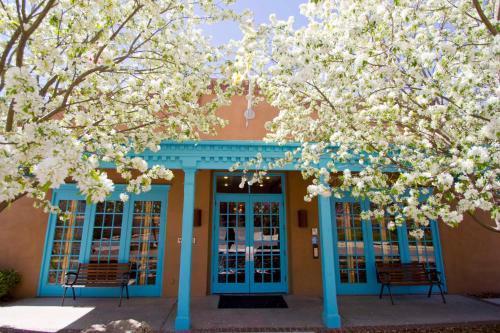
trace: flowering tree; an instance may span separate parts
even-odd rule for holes
[[[261,94],[281,112],[268,126],[270,133],[266,139],[283,143],[297,140],[302,146],[281,160],[262,166],[266,169],[292,162],[297,163],[304,176],[313,178],[306,199],[319,195],[342,196],[343,191],[350,190],[354,196],[367,198],[376,206],[363,216],[381,219],[386,214],[394,215],[390,228],[408,219],[414,221],[413,235],[422,236],[421,226],[436,218],[451,226],[459,225],[465,214],[471,214],[476,221],[491,230],[500,231],[499,179],[500,145],[500,39],[497,4],[493,1],[437,0],[354,1],[348,0],[323,0],[301,5],[301,13],[308,18],[308,25],[298,29],[293,29],[293,18],[281,22],[271,15],[269,24],[254,28],[250,23],[243,26],[245,32],[234,68],[234,82],[247,77],[257,81]],[[479,220],[474,214],[478,210],[489,212],[496,224]]]
[[[132,152],[138,153],[148,149],[156,151],[161,140],[168,139],[180,140],[197,138],[199,132],[210,132],[224,122],[213,113],[226,98],[216,87],[211,86],[219,51],[211,47],[196,26],[201,23],[236,17],[229,11],[220,9],[213,1],[193,1],[177,0],[163,1],[143,0],[98,1],[42,0],[32,2],[18,1],[0,1],[0,210],[6,209],[9,203],[25,195],[35,198],[37,203],[50,208],[45,196],[47,190],[59,187],[67,179],[72,178],[89,201],[101,201],[113,190],[113,182],[98,168],[100,161],[114,162],[120,175],[128,181],[128,192],[148,191],[152,178],[172,179],[172,172],[160,166],[148,166],[144,159],[127,157]],[[214,90],[218,92],[217,97],[207,104],[199,105],[199,97]],[[138,170],[140,176],[132,177],[132,170]]]

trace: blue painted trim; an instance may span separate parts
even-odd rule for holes
[[[40,273],[38,292],[37,296],[45,295],[50,296],[54,295],[56,296],[62,295],[62,288],[58,285],[51,285],[46,283],[48,277],[48,273],[50,265],[50,259],[53,245],[52,241],[54,237],[55,229],[57,218],[56,214],[51,213],[49,215],[46,236]],[[57,206],[60,200],[86,200],[80,193],[75,184],[63,184],[58,189],[53,191],[51,203]],[[85,213],[85,221],[87,221],[90,215],[90,206],[86,204]],[[80,250],[79,259],[80,261],[82,258],[82,253]],[[80,291],[77,291],[77,296],[80,296]]]
[[[442,253],[442,249],[441,245],[439,227],[438,222],[433,220],[432,222],[431,220],[431,225],[433,234],[434,248],[436,259],[436,265],[441,274],[441,281],[443,285],[443,291],[447,293],[448,291],[447,286],[446,275],[444,269],[444,265]]]
[[[323,293],[323,322],[327,328],[339,328],[341,325],[341,320],[339,315],[337,302],[336,277],[336,271],[337,271],[334,258],[332,258],[332,254],[337,252],[334,248],[334,236],[331,200],[327,197],[319,196],[318,201],[320,236],[322,273]]]
[[[47,258],[50,258],[50,252],[47,250],[52,247],[51,241],[53,238],[53,229],[55,224],[55,220],[56,216],[54,214],[50,214],[47,223],[47,230],[45,236],[42,258],[41,267],[39,275],[39,278],[37,290],[37,295],[40,296],[42,291],[42,287],[44,280],[47,276],[48,267],[49,263]],[[52,192],[51,204],[54,205],[57,201],[57,190]]]
[[[218,244],[219,240],[218,238],[220,226],[219,221],[219,209],[218,209],[220,202],[244,202],[245,206],[245,220],[249,222],[249,214],[250,208],[249,199],[249,195],[244,193],[238,194],[225,193],[223,194],[215,194],[214,207],[214,212],[215,216],[213,221],[214,229],[214,233],[212,239],[213,248],[212,257],[212,271],[214,272],[211,287],[212,293],[249,293],[249,269],[247,264],[245,267],[245,282],[239,283],[218,283],[218,263],[219,257]],[[249,236],[249,228],[246,228],[246,240]],[[215,185],[214,190],[215,192]]]
[[[153,185],[149,192],[138,194],[129,194],[130,198],[124,205],[122,228],[119,256],[119,261],[125,262],[128,261],[131,231],[132,227],[133,202],[147,200],[161,201],[161,208],[158,255],[157,270],[157,277],[155,285],[135,286],[130,286],[130,296],[161,296],[163,277],[163,263],[166,234],[167,213],[169,185]],[[48,276],[49,267],[56,221],[56,214],[50,214],[49,216],[41,269],[37,294],[39,296],[62,296],[62,288],[57,284],[54,285],[46,283]],[[79,257],[79,262],[88,262],[90,255],[90,251],[95,215],[96,204],[87,205],[85,209],[85,220],[82,233],[81,245]],[[52,201],[52,205],[57,205],[60,200],[86,200],[80,193],[75,184],[65,184],[53,192]],[[78,296],[101,297],[119,297],[119,288],[80,288],[76,290]],[[119,194],[126,191],[126,186],[117,184],[114,191],[107,199],[110,200],[119,200]]]
[[[182,226],[182,233],[181,252],[178,294],[177,315],[175,321],[175,330],[190,330],[190,300],[191,278],[192,252],[193,220],[195,197],[195,191],[196,169],[192,168],[184,169],[184,192]]]
[[[289,143],[284,145],[280,145],[276,143],[268,143],[261,141],[205,140],[203,141],[185,141],[181,142],[171,141],[163,141],[160,145],[160,150],[156,152],[147,150],[141,153],[135,154],[130,154],[130,157],[137,156],[141,157],[147,161],[149,166],[156,165],[162,165],[172,169],[181,169],[187,166],[186,162],[189,161],[190,166],[199,169],[222,170],[227,170],[233,165],[238,162],[242,164],[256,157],[257,153],[261,153],[263,157],[263,163],[262,168],[267,167],[267,163],[279,158],[283,158],[286,151],[292,151],[301,146],[299,143]],[[349,162],[335,164],[338,170],[350,169],[352,171],[360,171],[366,168],[358,163],[359,157],[353,157]],[[287,170],[291,171],[296,170],[295,163],[289,163],[283,167],[274,169],[278,171]],[[105,168],[116,168],[113,163],[105,162],[101,162],[100,167]],[[328,156],[323,156],[317,166],[325,166],[329,160]],[[398,170],[395,166],[388,166],[383,171],[390,172],[394,172]],[[335,146],[329,149],[335,150]]]
[[[250,215],[250,228],[247,228],[249,233],[248,242],[249,246],[254,246],[254,228],[253,223],[254,219],[253,208],[253,203],[263,201],[272,201],[279,202],[280,208],[280,212],[279,216],[280,222],[280,270],[282,275],[280,283],[257,283],[254,279],[254,265],[255,261],[251,261],[249,267],[250,289],[250,293],[288,293],[288,271],[287,248],[286,221],[284,204],[285,200],[284,189],[281,194],[250,194],[250,201],[249,211]],[[282,185],[283,183],[283,175],[282,177]]]

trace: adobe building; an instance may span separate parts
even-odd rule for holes
[[[287,294],[323,297],[323,323],[328,327],[340,327],[336,296],[348,294],[378,294],[381,287],[376,278],[375,266],[376,262],[420,262],[441,272],[446,293],[471,293],[500,292],[500,236],[467,219],[456,230],[435,222],[426,227],[424,239],[417,240],[409,236],[405,224],[392,232],[383,224],[360,219],[360,211],[370,203],[347,196],[341,199],[322,197],[307,203],[303,199],[308,184],[293,165],[269,173],[262,183],[239,188],[241,174],[227,171],[232,164],[253,158],[259,151],[265,159],[279,158],[291,147],[262,143],[265,122],[277,115],[277,110],[262,102],[254,107],[256,117],[245,124],[246,98],[239,96],[233,98],[232,105],[219,109],[218,114],[230,122],[214,137],[205,136],[201,142],[164,142],[159,152],[141,154],[151,164],[162,164],[174,170],[175,178],[169,183],[157,182],[150,192],[132,196],[123,204],[118,196],[124,188],[119,177],[111,168],[106,170],[116,184],[115,192],[103,203],[87,204],[74,184],[67,184],[51,193],[53,203],[71,214],[71,218],[64,222],[33,208],[31,199],[22,198],[0,214],[0,268],[13,268],[22,274],[22,284],[14,291],[17,297],[62,296],[65,271],[77,269],[79,261],[101,263],[130,262],[135,283],[130,287],[131,297],[178,297],[176,328],[182,330],[190,328],[190,297],[217,294]],[[81,288],[76,292],[81,296],[118,297],[120,288]],[[427,293],[427,288],[417,286],[394,288],[393,293]]]

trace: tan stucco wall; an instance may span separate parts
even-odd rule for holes
[[[231,104],[217,110],[217,115],[222,118],[227,120],[228,124],[224,127],[219,129],[216,135],[201,135],[201,138],[205,140],[262,140],[266,133],[265,124],[266,122],[271,120],[278,115],[278,110],[266,103],[259,103],[253,106],[253,110],[255,111],[255,119],[249,120],[247,128],[245,124],[244,112],[247,108],[247,101],[245,96],[235,96],[231,98]],[[203,98],[199,101],[202,103],[213,97],[208,96]]]
[[[36,295],[38,285],[48,217],[42,210],[33,208],[33,203],[31,199],[25,197],[18,200],[0,214],[0,269],[8,269],[13,268],[21,274],[22,278],[22,283],[14,290],[14,295],[18,297],[28,297]]]
[[[192,261],[192,283],[191,294],[194,296],[201,296],[207,294],[209,270],[210,242],[209,238],[211,221],[211,171],[207,170],[197,171],[196,177],[195,208],[201,209],[202,225],[193,229],[193,236],[196,242],[193,244]],[[184,177],[183,172],[176,171],[174,180],[170,189],[168,210],[167,217],[167,233],[164,259],[165,271],[164,275],[163,292],[163,296],[173,297],[177,297],[180,260],[180,245],[177,239],[181,237],[183,198]]]
[[[310,202],[305,202],[303,198],[306,193],[306,183],[299,172],[289,172],[287,175],[287,189],[286,193],[288,234],[289,271],[289,290],[292,294],[312,296],[322,296],[321,262],[320,258],[314,260],[312,250],[312,228],[319,228],[318,223],[318,208],[317,199]],[[298,210],[303,209],[307,210],[308,224],[307,228],[298,228]]]
[[[466,215],[464,221],[456,228],[452,228],[440,223],[440,234],[443,258],[448,290],[451,293],[478,293],[491,292],[500,293],[500,234],[489,231],[479,225]],[[484,222],[489,220],[485,214],[477,213],[477,217],[481,218]],[[491,221],[488,222],[492,225]]]

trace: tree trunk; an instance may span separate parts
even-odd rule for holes
[[[23,197],[27,194],[27,191],[16,196],[13,200],[9,201],[4,201],[0,202],[0,213],[1,213],[6,209],[13,203]]]

